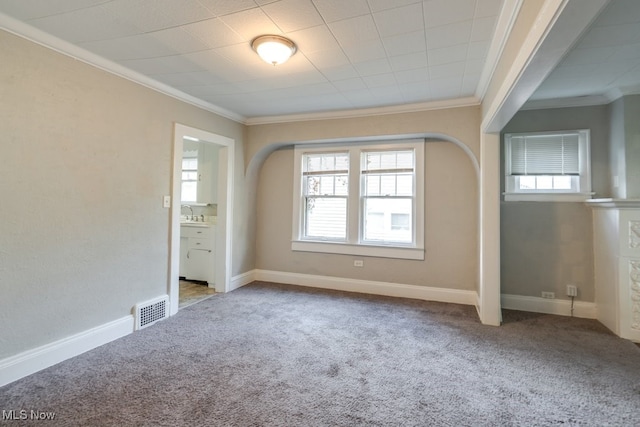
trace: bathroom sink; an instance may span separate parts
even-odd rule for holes
[[[209,227],[211,224],[207,222],[194,221],[188,220],[184,220],[180,222],[180,225],[194,226],[197,227]]]

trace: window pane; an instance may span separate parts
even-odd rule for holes
[[[347,198],[326,198],[317,197],[306,199],[306,224],[305,237],[344,240],[346,239]]]
[[[364,241],[395,242],[408,243],[412,242],[412,199],[371,199],[365,198],[364,203]]]
[[[409,230],[411,223],[409,214],[401,213],[391,213],[391,230]]]
[[[335,179],[333,175],[328,175],[330,176],[322,176],[320,179],[320,194],[323,195],[334,195],[334,179]]]
[[[365,175],[365,195],[372,196],[380,195],[380,175]]]
[[[372,170],[381,169],[380,162],[380,153],[366,153],[365,156],[365,164],[363,168],[366,170]]]
[[[396,194],[403,196],[409,196],[413,195],[413,175],[409,174],[402,175],[397,175],[397,190]]]
[[[305,183],[305,187],[306,191],[305,195],[319,195],[320,193],[320,176],[306,176],[304,179]]]
[[[541,190],[545,189],[553,189],[553,180],[551,176],[537,176],[536,179],[536,188]]]
[[[387,152],[381,154],[381,158],[380,163],[382,169],[395,169],[396,167],[396,153],[394,152]]]
[[[335,178],[335,195],[344,196],[348,195],[348,175],[336,175]]]
[[[381,181],[381,190],[380,188],[381,195],[395,195],[396,193],[395,187],[396,177],[395,175],[384,175],[380,177]]]
[[[403,152],[398,152],[397,157],[397,167],[400,168],[413,168],[413,151],[401,151]]]
[[[571,185],[572,176],[563,175],[561,176],[554,176],[553,179],[553,188],[557,190],[571,190],[572,186]]]
[[[198,172],[184,171],[182,173],[182,180],[189,181],[197,181]]]
[[[183,158],[182,163],[182,169],[185,170],[197,170],[197,158]]]
[[[321,156],[319,155],[305,155],[306,159],[307,159],[305,171],[317,171],[321,170]]]
[[[348,170],[349,168],[349,157],[346,153],[342,153],[336,156],[336,162],[335,167],[336,165],[336,170]]]
[[[321,170],[325,170],[326,171],[331,170],[335,170],[335,159],[334,155],[323,155],[321,158]]]
[[[411,150],[404,150],[402,151],[393,151],[371,152],[367,152],[363,153],[364,158],[363,165],[363,170],[371,171],[382,170],[405,169],[413,169],[414,157],[414,152]]]
[[[306,191],[305,195],[315,196],[316,195],[348,195],[348,175],[315,175],[313,176],[304,176],[304,187]]]
[[[536,177],[534,176],[520,176],[519,179],[519,188],[522,190],[531,190],[536,189]]]
[[[326,171],[328,172],[340,170],[348,170],[349,161],[348,160],[348,153],[321,153],[317,154],[304,154],[304,168],[303,172],[321,172]]]

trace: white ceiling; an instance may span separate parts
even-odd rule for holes
[[[497,22],[513,10],[514,0],[344,0],[0,0],[0,14],[28,28],[34,28],[74,46],[76,56],[89,52],[145,78],[158,82],[241,120],[271,116],[386,107],[446,100],[462,100],[481,96],[496,59],[492,54],[502,42],[500,33],[495,33]],[[532,96],[533,104],[570,97],[616,97],[620,94],[639,93],[640,81],[640,0],[613,0],[571,52]],[[260,60],[250,47],[251,39],[264,34],[284,34],[297,44],[299,50],[287,63],[274,67]]]
[[[302,113],[390,106],[475,96],[503,0],[102,0],[0,0],[0,12],[54,36],[188,94],[247,118]],[[250,48],[250,41],[261,34],[279,34],[287,36],[297,44],[299,51],[285,64],[275,67],[262,61]]]
[[[586,104],[612,101],[624,95],[640,93],[640,0],[612,0],[571,50],[551,73],[531,97],[527,107],[578,104],[582,101]]]

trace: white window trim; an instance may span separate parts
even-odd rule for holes
[[[296,145],[294,151],[294,185],[292,233],[292,251],[313,252],[378,257],[417,260],[424,260],[424,140],[402,140],[394,141],[344,144]],[[361,205],[360,162],[360,153],[364,150],[398,150],[408,148],[415,150],[415,211],[413,228],[415,238],[413,244],[392,243],[388,244],[377,244],[363,243],[359,241],[361,233],[360,214]],[[350,171],[347,228],[347,242],[340,242],[325,240],[301,239],[302,233],[304,211],[302,207],[302,155],[308,153],[330,152],[333,151],[348,151],[350,155]]]
[[[505,201],[539,201],[570,202],[583,202],[586,200],[591,199],[594,194],[591,190],[590,131],[589,129],[541,132],[511,133],[504,135],[504,174],[505,192],[503,193]],[[515,185],[515,177],[511,175],[511,138],[514,137],[538,135],[555,135],[569,132],[575,132],[579,134],[579,175],[577,183],[578,187],[578,191],[546,190],[516,190]]]

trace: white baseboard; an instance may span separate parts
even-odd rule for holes
[[[0,387],[53,365],[107,343],[132,333],[134,329],[134,316],[130,315],[68,337],[22,353],[0,360]]]
[[[537,297],[501,294],[501,308],[540,313],[562,315],[567,316],[571,316],[571,300],[549,299]],[[574,317],[593,319],[597,319],[597,308],[595,303],[590,302],[574,301]]]
[[[233,291],[254,281],[255,279],[255,270],[250,270],[250,271],[234,276],[231,279],[230,287],[229,291]]]
[[[475,305],[477,301],[477,293],[473,291],[431,287],[354,279],[294,273],[263,270],[254,270],[254,276],[255,280],[336,290],[406,298],[453,303],[468,305]]]

